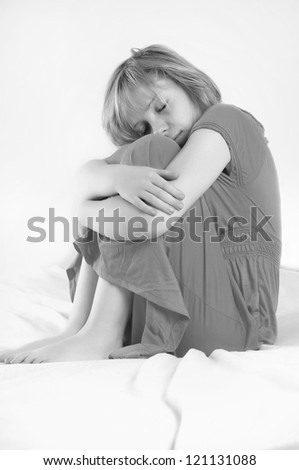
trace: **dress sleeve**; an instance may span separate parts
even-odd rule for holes
[[[129,151],[129,147],[133,144],[132,143],[130,144],[126,144],[118,148],[113,154],[108,157],[103,160],[105,160],[107,164],[123,164],[124,159],[125,161],[124,155]]]
[[[227,143],[230,150],[231,160],[230,165],[229,176],[238,186],[244,186],[254,180],[259,173],[263,164],[267,150],[267,140],[265,139],[263,126],[249,113],[235,106],[221,103],[211,106],[192,127],[189,136],[198,129],[207,128],[220,133]]]

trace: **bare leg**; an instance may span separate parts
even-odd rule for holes
[[[132,310],[133,293],[121,287],[115,285],[99,277],[97,283],[92,306],[88,320],[78,333],[53,344],[27,352],[23,352],[13,358],[10,358],[10,363],[19,363],[21,362],[28,363],[91,360],[106,359],[111,352],[123,346],[123,336],[127,322]]]
[[[60,334],[40,340],[25,344],[17,348],[3,350],[0,354],[0,361],[5,361],[6,358],[12,358],[22,352],[29,351],[52,344],[74,335],[83,327],[87,320],[92,306],[94,295],[98,280],[98,276],[91,266],[87,264],[83,257],[74,300],[66,326],[64,330]]]

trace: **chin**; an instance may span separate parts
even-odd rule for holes
[[[184,137],[184,138],[178,140],[177,143],[181,148],[184,146],[187,141],[187,138]]]

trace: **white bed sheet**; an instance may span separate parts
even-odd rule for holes
[[[214,449],[299,449],[299,272],[281,268],[281,285],[277,318],[279,330],[278,340],[274,346],[263,346],[260,351],[232,352],[217,350],[208,358],[202,352],[192,349],[181,359],[162,353],[149,359],[130,359],[61,363],[0,365],[0,449],[7,449]],[[46,269],[32,269],[31,273],[12,275],[0,281],[0,347],[10,347],[57,333],[65,323],[71,307],[65,270],[57,266],[51,266]]]

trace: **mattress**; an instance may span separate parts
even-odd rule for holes
[[[299,271],[280,268],[281,283],[277,315],[278,325],[278,337],[275,345],[263,345],[259,351],[231,352],[220,349],[216,350],[208,357],[200,351],[192,349],[181,359],[168,354],[158,354],[148,359],[115,359],[109,360],[12,365],[0,363],[0,449],[154,449],[299,449]],[[43,268],[34,268],[30,272],[2,277],[0,283],[0,348],[11,347],[59,333],[67,320],[71,307],[66,272],[59,266],[54,265]]]

